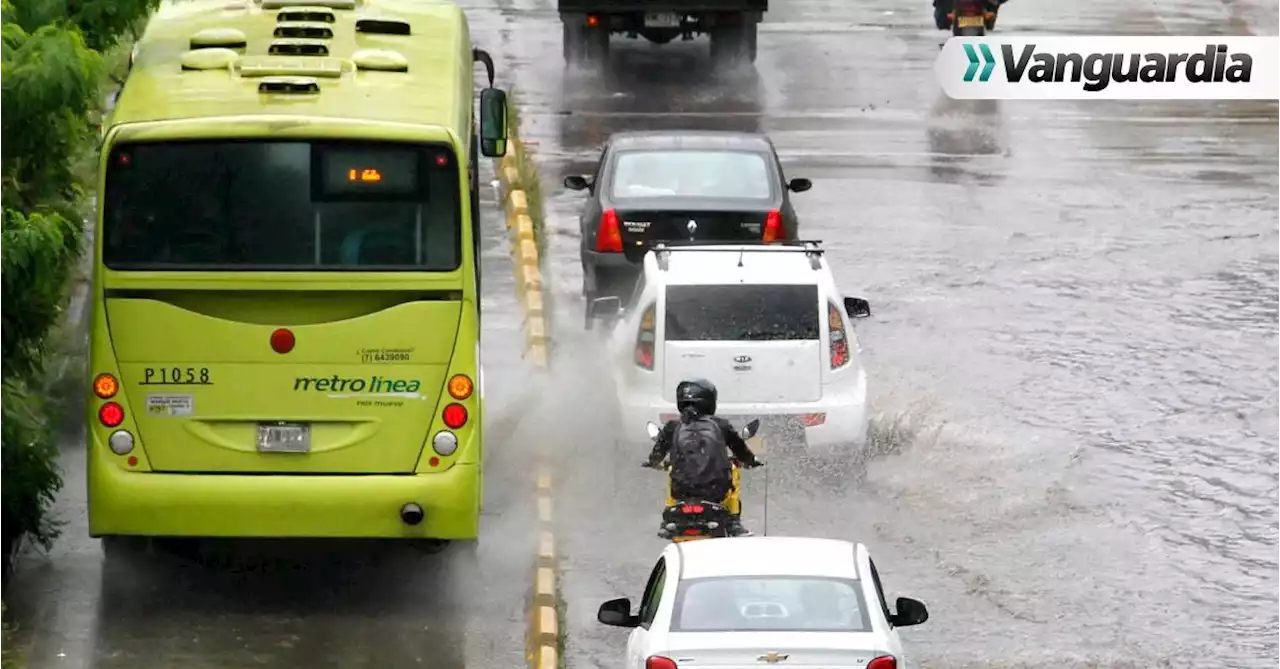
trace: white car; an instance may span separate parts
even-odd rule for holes
[[[815,241],[764,244],[658,245],[647,253],[634,293],[626,305],[617,297],[598,298],[589,306],[593,317],[614,321],[607,345],[624,425],[633,432],[651,420],[660,423],[676,417],[675,390],[679,381],[700,376],[713,382],[720,392],[717,413],[739,424],[758,417],[764,427],[800,436],[812,455],[834,455],[866,443],[867,432],[867,380],[852,319],[871,315],[867,300],[841,296],[821,248]]]
[[[631,629],[624,666],[628,669],[731,669],[768,665],[871,669],[900,669],[907,666],[897,628],[921,624],[929,618],[924,603],[905,597],[896,598],[895,612],[890,612],[877,571],[864,544],[828,539],[780,537],[706,539],[669,545],[654,567],[635,613],[628,598],[613,599],[599,606],[598,622]]]

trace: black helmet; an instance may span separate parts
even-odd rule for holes
[[[680,382],[677,386],[676,393],[677,406],[682,415],[692,412],[698,415],[712,415],[716,412],[718,392],[714,384],[705,379],[691,379]]]

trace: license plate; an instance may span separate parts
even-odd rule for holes
[[[957,20],[958,27],[963,28],[984,26],[984,17],[980,16],[959,16]]]
[[[679,18],[677,14],[673,13],[647,13],[645,16],[645,27],[668,28],[675,28],[679,26]]]
[[[286,423],[279,423],[259,424],[258,429],[257,445],[260,452],[286,453],[308,453],[311,449],[310,428],[308,424]]]

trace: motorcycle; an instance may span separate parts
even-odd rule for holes
[[[729,522],[732,515],[740,514],[741,504],[739,495],[741,463],[735,458],[730,458],[732,482],[729,494],[722,501],[702,500],[677,500],[671,495],[670,462],[666,460],[655,468],[668,473],[666,505],[663,512],[663,533],[659,535],[676,543],[715,537],[721,538],[728,537]],[[759,428],[759,420],[753,420],[737,432],[744,441],[755,436]],[[654,422],[648,422],[646,427],[649,437],[656,441],[662,429]]]
[[[1000,3],[988,4],[988,0],[935,0],[934,11],[936,28],[944,30],[951,29],[953,36],[984,36],[986,32],[994,29]]]

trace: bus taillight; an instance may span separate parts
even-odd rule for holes
[[[108,399],[116,395],[118,391],[118,380],[111,374],[104,373],[98,375],[93,382],[93,388],[96,395],[102,399]]]
[[[469,417],[466,409],[463,405],[456,403],[451,403],[444,408],[442,415],[444,423],[451,429],[457,430],[464,425]]]

